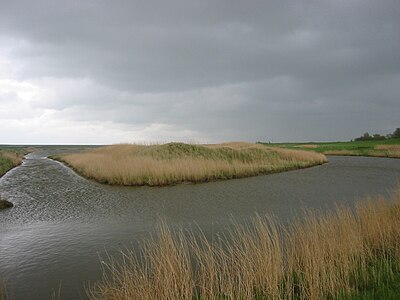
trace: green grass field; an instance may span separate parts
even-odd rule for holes
[[[267,143],[259,142],[270,147],[274,147],[312,151],[329,155],[339,155],[362,156],[387,157],[400,158],[400,137],[395,139],[391,139],[379,141],[362,141],[340,142],[324,142],[318,143],[314,142],[292,143]]]

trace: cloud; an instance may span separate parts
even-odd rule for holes
[[[0,141],[25,141],[32,124],[51,124],[52,129],[42,128],[31,140],[45,142],[48,136],[70,143],[78,143],[81,139],[69,133],[68,126],[85,133],[85,139],[97,143],[132,140],[136,139],[224,141],[229,140],[315,140],[348,139],[367,131],[386,133],[399,126],[396,113],[400,111],[398,86],[400,82],[400,19],[400,6],[397,1],[337,1],[331,2],[309,1],[280,1],[276,3],[255,1],[137,1],[2,1],[0,5],[0,80],[8,86],[0,85],[0,120],[9,124],[0,131]]]

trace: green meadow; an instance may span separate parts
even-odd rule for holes
[[[285,143],[272,143],[258,142],[261,144],[271,147],[275,147],[291,149],[296,149],[316,152],[328,155],[338,155],[361,156],[400,158],[400,138],[393,138],[393,139],[370,141],[359,141],[337,142],[307,142]]]

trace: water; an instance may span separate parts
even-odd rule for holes
[[[22,165],[12,170],[0,179],[0,195],[16,205],[11,209],[0,211],[0,278],[7,280],[7,290],[13,299],[49,299],[53,290],[61,289],[61,299],[85,299],[84,285],[101,278],[101,267],[99,256],[104,257],[106,251],[113,253],[126,246],[134,246],[135,240],[146,235],[162,220],[181,226],[199,226],[209,233],[220,230],[233,219],[244,220],[258,213],[271,213],[286,221],[306,207],[324,210],[332,208],[335,203],[353,204],[357,197],[368,195],[388,195],[398,185],[400,177],[400,160],[390,159],[355,157],[330,157],[328,164],[303,170],[249,178],[201,184],[185,184],[169,187],[115,187],[102,185],[81,177],[60,163],[47,158],[49,151],[30,153]]]

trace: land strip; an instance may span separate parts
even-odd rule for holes
[[[126,144],[107,146],[75,154],[57,155],[52,157],[70,166],[78,173],[85,177],[90,178],[102,183],[117,185],[138,185],[159,186],[175,184],[183,182],[202,182],[251,176],[308,167],[324,163],[327,161],[325,156],[321,154],[298,150],[292,150],[266,147],[252,143],[236,142],[230,143],[207,145],[198,145],[179,143],[172,143],[157,145],[142,145]]]
[[[320,142],[279,143],[272,143],[258,142],[261,144],[271,147],[290,149],[298,149],[320,153],[327,155],[363,156],[396,158],[400,158],[400,138],[394,138],[392,139],[373,141],[361,141],[339,142]]]

